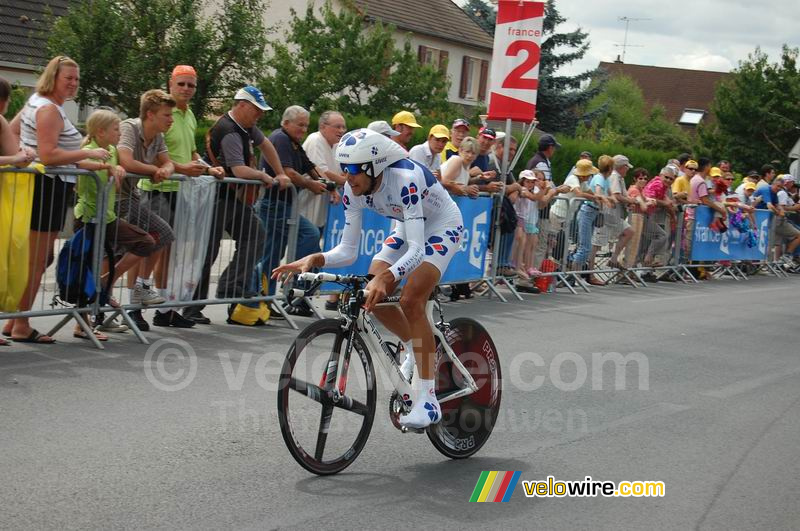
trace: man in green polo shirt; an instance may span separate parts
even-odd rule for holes
[[[220,168],[210,168],[202,161],[196,150],[195,137],[198,122],[188,104],[196,91],[197,77],[195,69],[188,65],[177,65],[172,72],[169,83],[169,93],[177,102],[172,111],[173,123],[165,135],[165,139],[169,155],[175,167],[175,172],[192,177],[209,174],[220,178],[224,177],[224,170]],[[174,228],[174,218],[180,181],[169,180],[156,184],[149,180],[141,180],[138,187],[147,192],[149,208]],[[166,286],[168,281],[170,248],[166,247],[161,250],[159,259],[155,268],[156,286]],[[158,326],[181,326],[185,319],[173,309],[158,310],[153,323]],[[205,325],[211,322],[199,312],[190,320]],[[142,278],[149,278],[151,271],[143,271]],[[165,298],[167,293],[161,293]]]

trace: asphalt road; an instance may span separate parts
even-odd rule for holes
[[[526,302],[473,301],[446,305],[447,317],[470,316],[482,321],[498,343],[504,374],[504,397],[498,425],[486,446],[472,459],[451,462],[439,454],[424,435],[402,434],[391,426],[384,410],[388,392],[383,385],[371,437],[359,460],[337,477],[317,478],[295,464],[283,444],[275,409],[275,368],[294,334],[284,326],[253,329],[218,324],[184,332],[157,329],[150,338],[185,338],[195,356],[167,356],[161,364],[129,335],[115,336],[102,353],[62,331],[58,346],[34,348],[27,346],[0,347],[0,529],[137,529],[406,528],[415,527],[592,529],[800,529],[800,458],[800,354],[797,344],[797,279],[758,277],[746,282],[720,280],[691,286],[660,283],[644,290],[621,287],[596,289],[592,294],[526,296]],[[526,498],[520,484],[507,504],[467,503],[482,470],[521,471],[521,480],[632,480],[664,481],[666,496],[650,498]],[[598,356],[614,352],[631,357],[627,365],[600,364]],[[223,323],[221,308],[211,312],[217,323]],[[183,382],[181,391],[162,390]]]

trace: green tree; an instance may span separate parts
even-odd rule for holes
[[[496,20],[496,9],[483,0],[468,0],[462,7],[463,11],[484,30],[491,35],[494,35]]]
[[[656,150],[676,152],[688,150],[691,145],[689,137],[676,125],[669,122],[665,117],[665,108],[657,104],[648,111],[641,89],[634,80],[626,76],[615,76],[608,81],[602,91],[587,104],[586,112],[595,116],[588,125],[582,124],[578,127],[577,136],[588,140],[623,144],[628,146]]]
[[[396,48],[393,36],[394,28],[377,22],[367,23],[363,15],[352,9],[343,9],[337,14],[328,1],[322,6],[318,16],[311,4],[301,18],[294,10],[284,40],[271,42],[272,57],[269,62],[271,70],[259,82],[271,105],[278,110],[292,104],[298,104],[315,111],[334,108],[346,113],[382,116],[401,108],[426,114],[447,113],[451,107],[447,99],[448,83],[444,74],[438,70],[420,63],[409,42],[400,49]],[[277,116],[267,115],[266,120],[274,126]]]
[[[773,160],[787,161],[787,155],[800,134],[797,128],[800,124],[800,72],[797,61],[800,50],[784,45],[778,62],[770,63],[767,55],[758,48],[742,62],[729,79],[719,85],[711,109],[716,118],[716,123],[701,126],[699,130],[699,149],[719,157],[729,158],[740,172],[753,169]]]
[[[177,64],[193,65],[198,74],[198,88],[192,103],[194,112],[199,116],[204,116],[214,98],[230,98],[234,90],[244,84],[263,68],[265,61],[265,43],[268,31],[259,15],[268,8],[267,0],[223,0],[217,10],[208,17],[203,16],[210,8],[209,0],[78,0],[70,3],[67,14],[53,21],[48,40],[48,50],[51,55],[70,55],[80,64],[82,77],[78,100],[82,105],[90,103],[113,106],[130,115],[138,115],[139,97],[146,90],[165,87],[172,69]]]

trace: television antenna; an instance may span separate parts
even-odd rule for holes
[[[622,48],[622,56],[621,60],[624,64],[627,47],[644,47],[641,45],[631,45],[627,43],[628,38],[628,34],[630,22],[636,22],[640,21],[653,20],[649,18],[635,18],[623,16],[618,18],[619,21],[625,21],[625,29],[624,40],[623,44],[615,44],[615,46]]]

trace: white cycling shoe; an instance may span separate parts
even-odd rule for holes
[[[433,389],[429,389],[431,390],[414,403],[410,412],[406,415],[402,415],[399,420],[400,424],[408,428],[421,429],[425,428],[432,424],[438,423],[441,419],[441,411]]]

